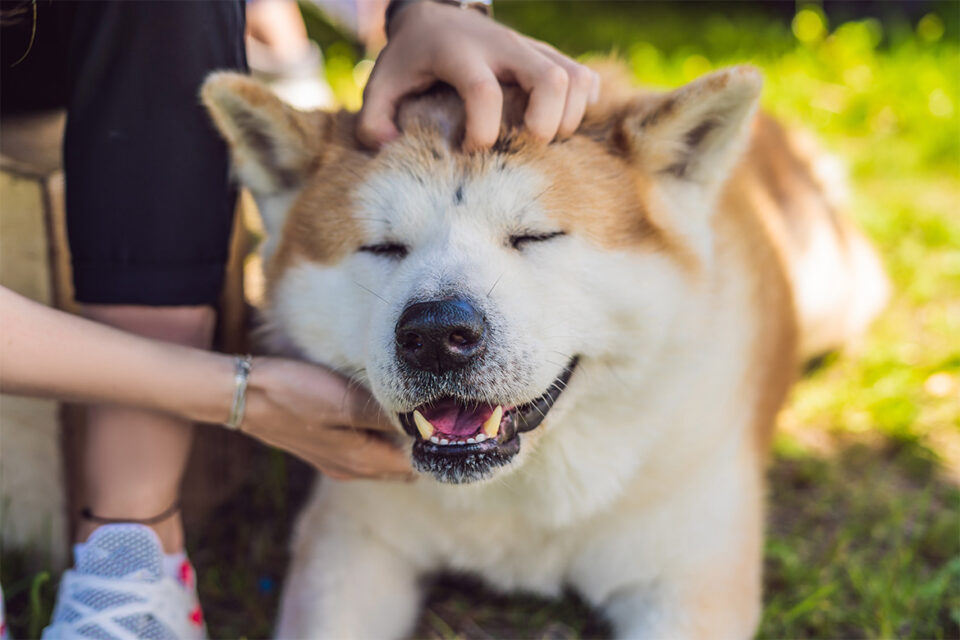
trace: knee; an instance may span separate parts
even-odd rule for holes
[[[215,312],[210,306],[153,307],[134,305],[83,305],[83,312],[86,317],[95,321],[139,335],[173,343],[202,348],[208,348],[212,341],[215,319]]]

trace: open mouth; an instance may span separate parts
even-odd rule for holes
[[[506,406],[477,400],[471,401],[450,397],[442,398],[420,406],[413,411],[399,415],[401,423],[407,433],[414,437],[413,462],[418,470],[433,473],[439,480],[447,482],[467,482],[481,478],[492,468],[503,465],[519,451],[519,433],[529,432],[539,426],[565,388],[579,359],[574,357],[544,393],[530,402],[514,406]]]

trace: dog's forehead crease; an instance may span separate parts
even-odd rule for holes
[[[550,177],[531,165],[517,165],[504,170],[491,169],[483,160],[457,167],[420,165],[402,162],[406,154],[403,145],[387,152],[391,159],[381,168],[373,169],[366,181],[356,187],[356,218],[366,221],[371,229],[389,228],[397,232],[404,231],[404,225],[429,221],[443,224],[493,225],[499,228],[520,229],[543,216],[542,196],[551,188]]]
[[[646,197],[650,182],[622,159],[610,153],[605,145],[583,134],[562,143],[548,145],[513,134],[500,139],[506,142],[482,153],[467,154],[459,152],[435,129],[419,123],[409,126],[402,138],[388,147],[373,159],[363,181],[355,185],[353,214],[371,233],[400,234],[406,225],[421,227],[428,222],[492,227],[501,232],[560,231],[576,234],[604,247],[628,247],[659,239],[656,226],[648,219]],[[435,103],[419,115],[439,113]],[[443,117],[456,112],[453,100]]]

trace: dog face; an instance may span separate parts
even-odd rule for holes
[[[615,79],[572,139],[547,145],[530,139],[519,129],[525,100],[520,92],[507,89],[502,135],[492,151],[471,155],[457,151],[463,128],[463,107],[453,92],[441,89],[408,101],[397,115],[403,135],[376,154],[359,148],[352,134],[356,122],[350,114],[301,113],[288,108],[251,80],[231,74],[214,75],[204,86],[203,98],[231,147],[237,174],[255,195],[267,225],[268,324],[310,359],[325,363],[368,385],[384,408],[411,438],[414,468],[444,482],[476,482],[520,466],[549,428],[562,429],[562,414],[590,395],[589,367],[640,367],[657,352],[686,291],[710,262],[712,201],[742,148],[761,82],[755,70],[738,68],[709,76],[668,95],[635,95],[619,91]]]

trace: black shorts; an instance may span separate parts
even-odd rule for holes
[[[156,305],[209,305],[217,302],[223,281],[236,195],[230,180],[227,150],[197,98],[201,83],[210,71],[225,69],[245,70],[244,35],[244,5],[243,1],[155,1],[63,2],[41,0],[37,2],[3,2],[0,104],[3,114],[63,106],[68,109],[64,151],[67,222],[76,298],[82,303]]]

